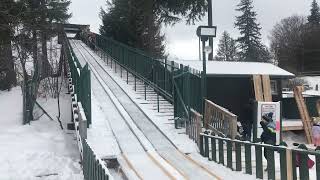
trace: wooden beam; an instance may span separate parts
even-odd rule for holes
[[[298,86],[294,88],[294,95],[298,108],[302,121],[304,128],[306,136],[306,137],[308,144],[311,144],[312,142],[311,130],[312,128],[311,123],[311,119],[307,108],[303,97],[302,94],[304,88],[302,87],[304,86]]]
[[[320,100],[317,100],[316,105],[317,111],[318,113],[319,118],[320,116]]]
[[[261,76],[262,80],[263,90],[263,94],[265,102],[272,102],[271,84],[270,80],[269,75],[263,75]]]
[[[260,75],[253,75],[253,79],[254,87],[255,97],[256,101],[264,101],[262,86],[261,79]]]

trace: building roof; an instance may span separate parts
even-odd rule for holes
[[[249,76],[257,74],[262,75],[269,75],[273,77],[284,78],[290,78],[295,76],[295,75],[270,63],[248,62],[237,62],[215,61],[207,61],[207,75],[210,76]],[[202,71],[203,62],[201,61],[187,60],[178,60],[176,62],[197,70]]]

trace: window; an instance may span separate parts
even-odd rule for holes
[[[278,81],[272,80],[270,81],[271,85],[271,91],[272,95],[278,95],[277,82]]]

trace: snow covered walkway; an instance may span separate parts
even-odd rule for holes
[[[174,169],[170,165],[163,161],[159,164],[154,162],[159,158],[150,148],[150,145],[143,136],[132,123],[130,125],[130,117],[126,117],[123,109],[121,112],[121,107],[117,102],[116,98],[110,90],[104,83],[103,78],[98,75],[95,71],[92,71],[92,92],[97,99],[97,103],[104,115],[101,115],[106,124],[104,126],[105,129],[111,128],[111,132],[114,137],[114,140],[106,139],[106,137],[100,138],[105,140],[104,144],[108,145],[110,143],[112,148],[103,149],[110,152],[106,154],[98,153],[102,156],[116,156],[121,165],[130,167],[138,178],[147,179],[170,179],[168,167],[170,169]],[[88,140],[92,147],[98,151],[101,151],[96,143],[99,138],[97,137],[91,140],[89,135]],[[75,51],[80,62],[81,61],[85,60],[83,52]],[[89,129],[90,134],[95,134],[94,130]],[[79,48],[74,44],[72,43],[73,48]],[[179,177],[178,171],[174,173]],[[115,139],[118,146],[115,146],[115,141]],[[95,124],[95,119],[93,119],[93,124]],[[99,123],[102,123],[100,117]],[[104,129],[100,127],[95,129]],[[110,154],[111,151],[115,154]]]
[[[83,178],[81,167],[79,163],[79,155],[73,131],[61,130],[57,121],[52,121],[44,115],[38,120],[31,122],[31,125],[22,125],[22,95],[20,87],[16,87],[9,92],[0,91],[0,166],[0,179],[3,180],[63,180],[82,180]],[[70,97],[62,92],[60,101],[62,112],[62,120],[66,128],[66,122],[70,122]],[[57,115],[57,99],[49,99],[46,101],[42,99],[38,100],[54,119]]]

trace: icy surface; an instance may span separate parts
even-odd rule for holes
[[[40,179],[51,180],[79,180],[83,179],[82,171],[79,162],[79,154],[73,132],[65,130],[61,130],[57,121],[50,121],[44,114],[38,121],[31,122],[31,125],[22,125],[22,95],[20,87],[16,87],[9,92],[0,92],[0,142],[0,179],[7,180],[17,180],[15,179],[26,180]],[[70,121],[70,102],[67,95],[63,95],[61,99],[62,119],[64,123],[64,127],[66,127],[66,122]],[[48,101],[40,100],[41,104],[55,120],[57,115],[57,106],[56,99],[48,99]]]

